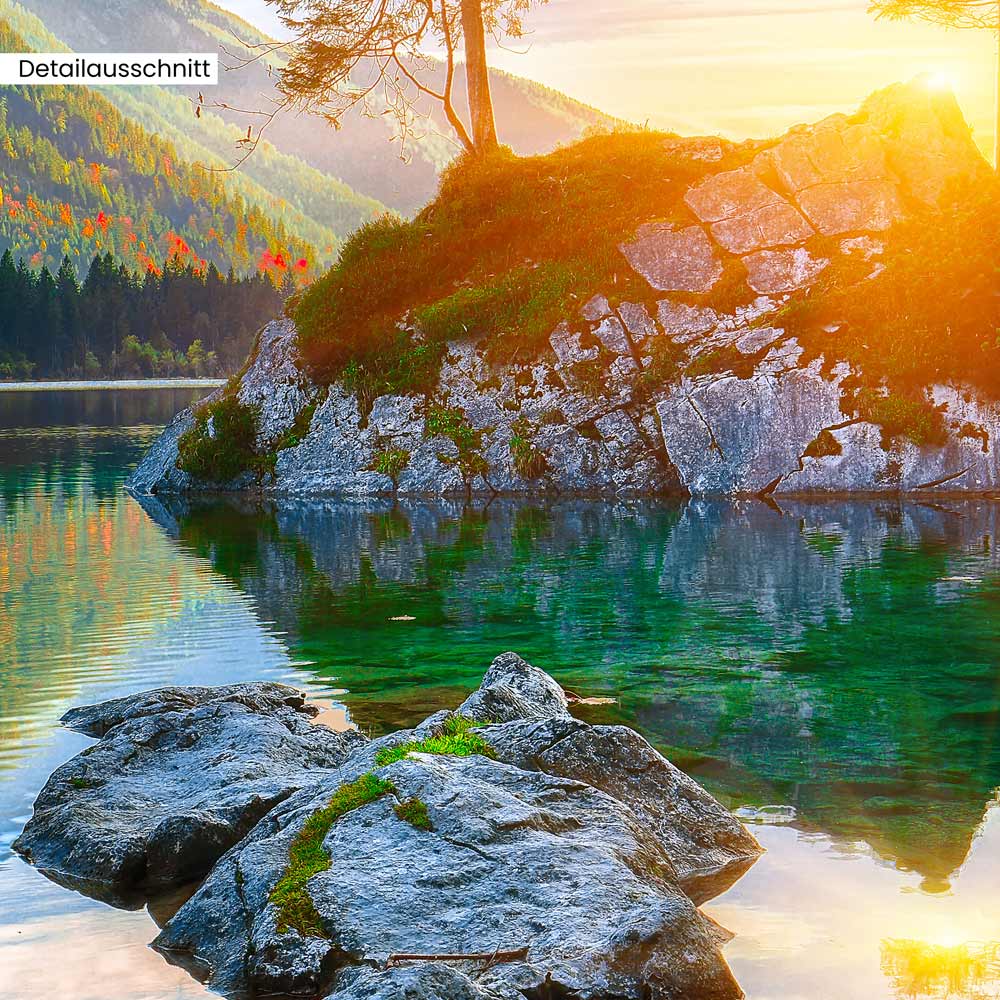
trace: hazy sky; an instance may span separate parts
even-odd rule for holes
[[[876,23],[866,12],[866,0],[589,0],[553,0],[528,14],[529,37],[493,54],[493,64],[547,84],[612,114],[684,132],[720,132],[736,137],[771,135],[797,122],[813,120],[829,112],[854,108],[872,89],[930,70],[951,82],[983,146],[991,145],[995,62],[993,39],[985,32],[948,32],[926,25]],[[223,5],[272,33],[280,30],[272,9],[262,0],[219,0]]]

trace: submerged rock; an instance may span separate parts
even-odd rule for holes
[[[199,878],[269,811],[321,771],[335,768],[365,739],[355,732],[337,733],[309,722],[314,711],[294,689],[278,684],[248,684],[217,688],[168,688],[70,711],[66,723],[101,739],[55,771],[37,797],[33,814],[13,848],[58,880],[112,901],[138,890],[154,891]]]

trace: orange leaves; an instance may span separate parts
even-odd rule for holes
[[[92,161],[89,165],[89,170],[91,182],[96,185],[100,185],[102,180],[102,165]]]
[[[103,210],[98,212],[96,223],[102,232],[106,234],[110,223],[110,220]]]
[[[274,255],[271,250],[267,249],[262,253],[257,265],[260,272],[265,273],[272,271],[283,271],[287,270],[287,265],[283,256],[280,252]]]
[[[65,226],[70,227],[74,225],[73,213],[70,205],[65,203],[60,203],[58,207],[59,221]]]

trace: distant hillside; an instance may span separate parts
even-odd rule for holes
[[[160,270],[167,259],[202,271],[212,262],[223,272],[231,268],[243,273],[259,268],[309,273],[316,264],[313,246],[231,188],[228,175],[199,169],[184,161],[172,143],[150,133],[121,114],[106,98],[85,87],[5,87],[0,94],[0,246],[28,259],[31,266],[56,265],[66,255],[82,270],[96,253],[110,253],[135,271]],[[0,20],[0,51],[25,50],[25,42]]]
[[[439,170],[457,152],[437,107],[420,108],[431,116],[421,137],[414,141],[406,163],[389,144],[390,126],[385,118],[352,114],[338,133],[317,119],[287,116],[271,125],[267,134],[277,149],[341,184],[335,200],[351,200],[348,191],[361,192],[407,215],[433,197]],[[218,50],[221,44],[233,51],[242,51],[238,39],[251,45],[267,38],[241,19],[202,0],[25,0],[24,6],[39,17],[48,29],[76,51]],[[553,90],[505,73],[493,72],[494,95],[501,138],[519,153],[539,153],[578,138],[586,128],[610,123],[610,118]],[[231,159],[236,121],[245,129],[247,119],[232,115],[227,133],[219,116],[212,114],[195,123],[186,95],[173,103],[161,101],[159,88],[134,88],[125,93],[122,88],[108,88],[108,96],[125,111],[179,141],[178,134],[188,135],[193,143]],[[274,86],[265,66],[258,64],[226,75],[211,95],[239,107],[263,107]],[[321,225],[343,232],[322,201],[273,186],[273,171],[255,155],[243,168],[248,177],[281,195]],[[295,173],[287,170],[292,188],[298,182]],[[457,80],[457,93],[464,91],[464,81]],[[310,190],[317,177],[304,185]]]
[[[341,181],[310,166],[297,157],[282,153],[266,142],[260,145],[251,161],[240,171],[226,172],[226,189],[239,195],[271,217],[282,222],[287,230],[316,247],[322,263],[330,260],[341,238],[386,209],[378,200],[358,194]],[[244,131],[208,112],[196,119],[188,95],[156,87],[110,87],[97,90],[123,114],[151,133],[170,142],[186,161],[223,168],[231,165],[236,141]],[[0,15],[24,41],[27,47],[39,51],[59,51],[69,47],[45,27],[39,18],[11,0],[0,0]]]

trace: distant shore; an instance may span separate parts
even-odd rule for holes
[[[11,382],[0,382],[0,392],[39,391],[127,390],[131,389],[206,388],[215,388],[225,384],[225,379],[205,378],[178,378],[174,379],[80,380],[58,380]]]

